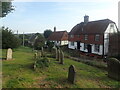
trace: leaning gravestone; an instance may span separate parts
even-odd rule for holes
[[[60,51],[60,64],[64,64],[64,55],[63,51]]]
[[[60,50],[58,48],[57,53],[57,61],[60,61]]]
[[[8,48],[7,53],[7,60],[11,60],[12,58],[12,49],[10,48]]]
[[[68,77],[68,81],[73,84],[75,83],[76,72],[75,69],[74,65],[71,65],[69,68]]]
[[[55,48],[55,52],[56,58],[57,60],[58,56],[57,51],[58,53],[57,48]]]

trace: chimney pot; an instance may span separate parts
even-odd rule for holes
[[[89,17],[90,16],[86,15],[84,17],[84,22],[86,25],[89,21]]]
[[[56,27],[54,27],[54,32],[56,32]]]

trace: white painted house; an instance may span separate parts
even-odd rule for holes
[[[55,45],[60,46],[64,45],[68,45],[68,35],[67,31],[56,31],[56,27],[54,27],[54,31],[48,38],[49,41],[54,42]]]
[[[99,20],[95,21],[89,21],[89,16],[84,16],[84,22],[82,22],[73,27],[71,31],[69,32],[69,36],[68,41],[69,39],[68,48],[73,49],[77,49],[81,51],[82,52],[86,52],[92,54],[102,55],[104,56],[105,54],[106,56],[109,51],[109,37],[110,39],[109,34],[112,33],[117,33],[118,31],[117,27],[115,23],[115,22],[112,21],[108,19]]]

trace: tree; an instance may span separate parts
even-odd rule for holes
[[[49,28],[48,30],[45,30],[44,33],[44,37],[47,39],[50,35],[52,32]]]
[[[12,2],[0,2],[1,5],[2,3],[1,7],[2,5],[2,17],[4,17],[9,13],[14,10],[13,5],[12,7]]]
[[[35,41],[34,45],[34,49],[39,50],[41,50],[42,46],[43,48],[45,44],[45,38],[43,37],[44,36],[38,33],[36,35],[38,36],[36,40]]]
[[[47,41],[47,44],[45,45],[47,45],[50,52],[51,52],[53,47],[54,47],[54,42]]]
[[[2,32],[2,48],[5,49],[11,48],[15,48],[19,47],[21,42],[19,38],[15,36],[9,28],[2,27],[0,31]]]

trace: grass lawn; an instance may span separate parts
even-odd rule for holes
[[[2,80],[3,88],[37,88],[117,88],[119,87],[120,89],[120,82],[114,80],[107,77],[107,72],[104,70],[99,69],[88,65],[65,58],[64,63],[66,64],[62,65],[60,64],[53,58],[49,58],[50,60],[50,66],[45,68],[43,68],[38,71],[37,72],[33,70],[32,66],[34,62],[33,56],[34,54],[30,48],[26,47],[20,47],[20,48],[13,50],[13,60],[6,61],[4,60],[1,62],[3,63],[2,65],[3,73],[2,71],[3,78]],[[75,84],[71,84],[67,82],[68,69],[70,65],[74,65],[76,68],[76,82]],[[3,57],[5,57],[5,50],[3,50]]]

